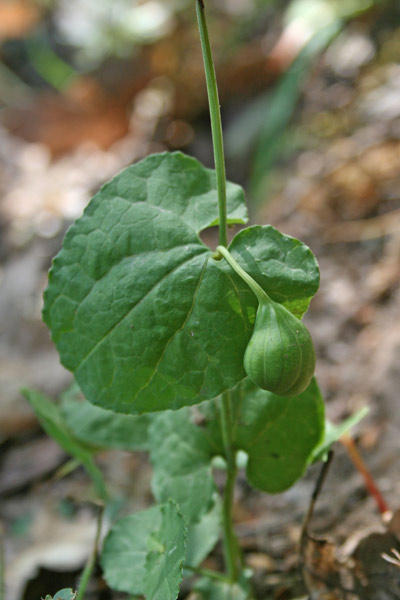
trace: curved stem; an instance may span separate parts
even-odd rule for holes
[[[226,260],[229,264],[234,270],[243,280],[250,288],[256,296],[259,302],[259,303],[268,302],[272,302],[267,294],[261,287],[237,262],[226,248],[222,246],[218,246],[217,250]]]
[[[196,0],[196,10],[202,50],[206,80],[210,114],[214,156],[215,167],[216,171],[219,213],[219,244],[226,247],[227,245],[227,227],[226,204],[226,181],[223,140],[219,99],[214,66],[205,15],[205,8],[202,0]]]

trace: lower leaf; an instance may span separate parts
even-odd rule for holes
[[[186,544],[186,528],[183,518],[172,501],[164,504],[155,506],[120,519],[112,528],[106,538],[101,556],[101,563],[107,583],[115,590],[138,595],[145,595],[147,600],[176,600],[182,575]]]
[[[314,449],[320,444],[324,434],[324,402],[314,377],[307,389],[296,397],[282,397],[257,388],[247,381],[244,385],[244,397],[242,402],[237,433],[237,446],[249,455],[246,472],[250,484],[256,488],[268,493],[278,493],[287,489],[301,477],[309,463]]]

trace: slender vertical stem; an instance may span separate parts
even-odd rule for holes
[[[226,247],[227,243],[226,191],[226,180],[223,141],[219,99],[214,66],[205,15],[205,9],[203,0],[196,0],[196,10],[202,50],[206,78],[211,124],[213,144],[215,169],[216,169],[219,212],[219,244]]]
[[[205,15],[205,8],[203,0],[196,0],[196,10],[204,64],[209,105],[218,195],[219,219],[219,245],[225,248],[227,247],[227,231],[226,180],[223,141],[219,99],[214,66]],[[224,493],[223,510],[224,548],[226,566],[229,578],[232,582],[238,580],[240,557],[239,547],[234,530],[232,520],[232,510],[237,469],[236,464],[236,453],[232,438],[233,425],[230,393],[226,392],[222,396],[220,408],[220,420],[227,466],[227,478]]]
[[[232,515],[235,485],[237,473],[236,458],[236,452],[232,438],[232,412],[230,392],[226,392],[222,395],[221,402],[221,428],[227,465],[227,476],[225,486],[223,501],[223,520],[224,542],[224,550],[226,566],[228,575],[231,581],[237,581],[239,576],[239,568],[240,558],[239,545],[234,531]]]
[[[101,533],[103,518],[104,510],[104,506],[100,506],[97,521],[96,535],[94,544],[93,549],[81,577],[77,594],[77,600],[84,600],[86,589],[96,563],[99,542]]]

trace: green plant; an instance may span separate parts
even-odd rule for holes
[[[46,595],[45,600],[76,600],[76,593],[70,588],[66,588],[57,592],[53,597],[49,595]]]
[[[314,352],[310,336],[300,321],[319,285],[318,265],[309,247],[269,226],[253,226],[241,230],[227,247],[227,226],[247,223],[243,191],[238,185],[226,183],[218,96],[202,0],[196,3],[208,87],[216,172],[206,169],[192,158],[179,153],[153,155],[123,171],[99,191],[65,237],[63,248],[54,260],[45,297],[43,314],[64,365],[73,372],[85,399],[75,385],[57,406],[37,392],[25,391],[44,427],[90,474],[98,497],[105,504],[110,499],[105,483],[92,458],[101,448],[110,447],[149,451],[153,469],[152,489],[156,503],[147,509],[117,520],[106,538],[100,557],[105,577],[110,587],[152,600],[176,600],[182,576],[198,576],[195,586],[202,598],[248,598],[252,594],[231,517],[239,449],[247,454],[246,475],[252,487],[272,494],[290,488],[314,459],[322,457],[335,436],[325,439],[324,404],[314,374]],[[226,573],[205,570],[200,565],[218,541],[222,526]],[[215,457],[222,457],[226,478],[222,501],[217,492],[212,471]],[[219,245],[215,253],[202,242],[198,233],[216,224],[219,229]],[[77,596],[81,600],[94,560],[92,556]],[[259,336],[274,338],[266,353]],[[192,413],[191,405],[198,405],[197,419]]]

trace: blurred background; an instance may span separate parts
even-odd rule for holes
[[[0,514],[4,536],[8,600],[34,600],[73,584],[86,559],[94,533],[94,520],[85,474],[79,470],[60,480],[59,469],[66,461],[65,453],[43,434],[19,389],[28,385],[56,398],[72,379],[62,367],[39,313],[51,259],[61,246],[63,234],[101,185],[125,166],[157,151],[182,150],[212,168],[213,160],[205,83],[193,0],[0,0]],[[400,384],[400,3],[396,0],[207,0],[206,5],[222,106],[228,178],[245,186],[251,222],[269,223],[309,244],[321,266],[321,287],[306,317],[318,354],[317,372],[330,418],[336,422],[366,405],[371,410],[353,434],[392,511],[396,509],[400,492],[399,470]],[[295,545],[315,477],[315,470],[289,492],[265,499],[241,484],[235,512],[239,532],[250,563],[262,581],[264,598],[291,599],[304,591],[296,570]],[[368,527],[382,528],[379,512],[344,450],[339,448],[315,517],[315,530],[333,536],[338,549],[363,537]],[[150,504],[149,467],[145,459],[114,451],[101,458],[116,495],[136,509]],[[92,585],[88,599],[122,598],[107,591],[100,577]],[[388,576],[388,599],[398,597]],[[374,591],[362,600],[380,598]]]

